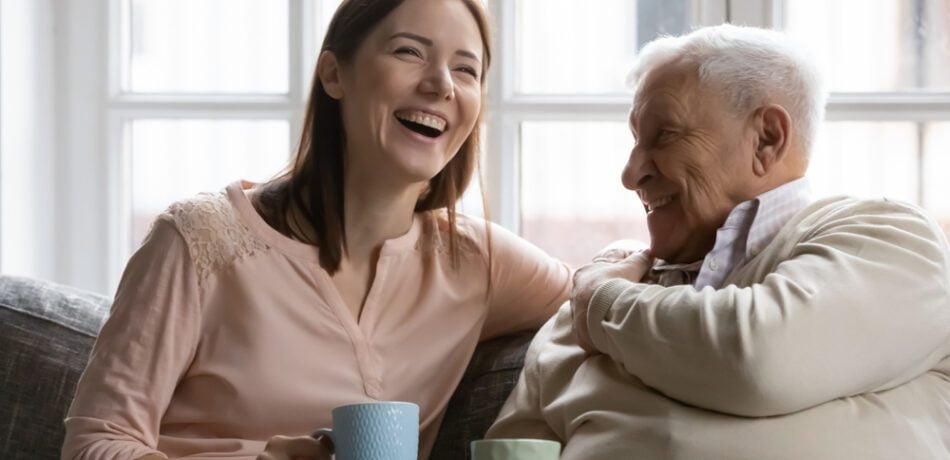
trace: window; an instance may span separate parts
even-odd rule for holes
[[[341,0],[71,0],[67,2],[1,2],[2,62],[0,204],[0,263],[4,272],[45,278],[102,292],[113,291],[125,262],[155,216],[171,202],[204,191],[218,190],[234,179],[267,180],[287,162],[297,140],[312,69],[325,26]],[[625,124],[631,96],[624,79],[638,48],[661,33],[677,33],[725,21],[782,29],[811,45],[827,72],[833,93],[810,172],[817,194],[885,195],[918,203],[931,210],[950,233],[950,185],[945,179],[950,159],[950,5],[941,0],[597,0],[597,8],[579,0],[485,0],[495,22],[494,63],[490,74],[483,155],[484,186],[492,219],[530,239],[549,252],[575,265],[585,263],[597,249],[617,238],[647,238],[643,211],[634,195],[621,187],[619,176],[633,142]],[[478,189],[463,198],[464,212],[481,213]]]
[[[827,111],[827,121],[819,138],[810,172],[816,191],[823,196],[843,193],[869,197],[886,196],[918,204],[932,212],[950,236],[950,192],[946,177],[950,169],[947,147],[950,134],[950,3],[939,0],[839,0],[832,2],[817,0],[787,0],[773,2],[774,25],[810,47],[819,62],[831,93]]]
[[[114,171],[111,189],[117,198],[109,211],[112,249],[110,270],[115,280],[130,253],[141,243],[155,217],[171,203],[204,192],[218,190],[237,178],[260,182],[270,179],[287,165],[300,129],[312,68],[323,31],[339,0],[310,1],[292,0],[111,0],[109,88],[105,109],[109,125],[107,137],[109,161]]]

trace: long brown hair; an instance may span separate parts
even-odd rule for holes
[[[301,136],[293,162],[284,173],[261,187],[255,206],[268,224],[284,234],[318,247],[320,265],[332,275],[338,270],[346,247],[343,192],[345,135],[339,102],[326,93],[315,69]],[[449,226],[449,248],[453,261],[457,261],[459,249],[455,205],[470,183],[478,162],[480,125],[482,116],[480,111],[474,128],[457,153],[429,183],[415,204],[415,212],[446,209]],[[344,0],[335,13],[329,25],[321,50],[333,52],[340,63],[350,61],[363,41],[381,21],[405,0]],[[490,30],[487,18],[480,0],[460,0],[468,7],[479,27],[483,43],[482,88],[490,62]],[[291,225],[292,209],[300,210],[305,221],[314,229],[315,239],[301,233],[299,225]]]

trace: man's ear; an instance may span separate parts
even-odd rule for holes
[[[765,176],[772,170],[773,166],[783,160],[789,149],[791,131],[791,118],[785,108],[777,104],[769,104],[756,110],[753,116],[756,133],[756,141],[755,154],[753,158],[753,170],[757,176]]]
[[[339,100],[343,98],[344,92],[341,74],[341,68],[335,54],[331,51],[322,51],[318,59],[317,66],[317,76],[320,80],[323,87],[327,94],[334,99]]]

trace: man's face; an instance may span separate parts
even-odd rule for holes
[[[645,75],[635,94],[629,122],[636,142],[622,176],[624,187],[637,192],[646,210],[653,255],[668,262],[687,263],[702,259],[713,247],[717,231],[733,208],[738,204],[755,196],[750,194],[754,153],[753,133],[747,117],[740,117],[728,111],[716,93],[701,85],[695,67],[673,62],[659,67]]]

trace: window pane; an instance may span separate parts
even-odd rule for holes
[[[318,26],[314,28],[315,44],[317,48],[316,53],[322,45],[326,30],[336,10],[342,1],[343,0],[321,0],[319,3],[319,8],[315,8],[314,10],[317,16],[314,22]]]
[[[785,30],[808,45],[818,54],[819,64],[824,71],[830,90],[845,92],[903,91],[950,91],[950,21],[950,2],[938,0],[795,0],[784,2]]]
[[[521,168],[522,235],[555,256],[575,266],[589,262],[597,251],[613,241],[625,238],[633,238],[648,241],[644,210],[635,193],[624,188],[621,183],[621,173],[634,143],[626,123],[608,122],[526,122],[521,125]]]
[[[243,179],[258,182],[271,178],[287,164],[289,157],[289,123],[283,120],[135,120],[126,125],[128,156],[131,160],[132,212],[132,248],[137,247],[147,232],[153,219],[173,201],[191,197],[198,193],[219,191],[234,180]]]
[[[690,30],[691,0],[598,0],[596,9],[588,3],[575,0],[518,0],[516,25],[518,55],[516,90],[522,93],[567,94],[626,93],[625,77],[632,64],[638,45],[653,39],[660,33],[677,34]]]
[[[128,91],[147,93],[286,93],[288,89],[288,0],[125,0],[131,2],[130,47]]]
[[[483,193],[482,183],[486,178],[483,176],[482,167],[485,163],[484,146],[487,144],[489,125],[483,122],[480,128],[479,153],[479,161],[469,185],[458,202],[456,208],[458,211],[474,217],[485,218],[491,216],[485,216],[486,198]]]
[[[808,172],[816,196],[820,197],[844,194],[866,197],[887,197],[912,202],[918,202],[918,143],[917,124],[910,122],[827,122],[823,128],[811,160]]]
[[[947,148],[950,143],[950,122],[939,122],[926,125],[924,176],[924,206],[931,211],[940,222],[946,234],[950,237],[950,183],[947,179],[950,168],[950,152]]]

